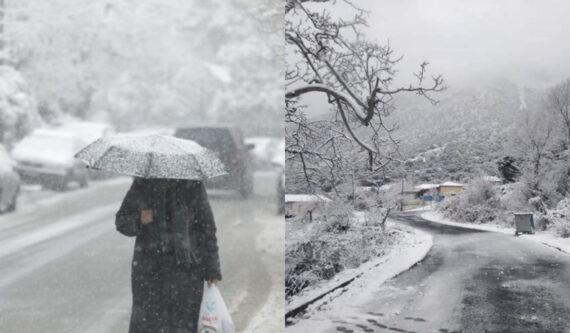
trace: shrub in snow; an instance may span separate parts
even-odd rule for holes
[[[506,210],[515,211],[527,211],[531,209],[528,205],[528,200],[531,195],[527,188],[525,184],[518,182],[520,183],[509,184],[501,186],[500,201],[504,205]]]
[[[286,256],[285,283],[285,291],[287,296],[298,294],[303,289],[320,279],[317,270],[313,269],[317,262],[315,255],[315,246],[320,243],[315,239],[301,243],[288,251]]]
[[[365,224],[371,226],[380,226],[384,233],[385,230],[386,221],[391,210],[390,208],[384,207],[374,207],[365,212],[364,216]]]
[[[353,209],[351,204],[343,201],[338,200],[327,205],[326,213],[324,214],[325,222],[323,226],[325,232],[343,232],[349,229],[350,227],[351,218],[353,214]]]
[[[30,131],[35,122],[39,121],[39,117],[37,111],[37,105],[35,100],[32,96],[26,82],[21,74],[13,68],[9,66],[0,66],[0,142],[10,146],[16,141],[20,139]]]
[[[486,223],[497,219],[501,205],[496,188],[489,182],[482,179],[477,179],[470,184],[463,192],[453,197],[447,199],[440,205],[440,209],[445,216],[459,221],[479,223]]]
[[[528,201],[529,206],[535,211],[541,212],[544,213],[546,212],[546,206],[544,202],[540,196],[537,196],[530,198]]]
[[[534,222],[534,223],[536,230],[544,231],[550,228],[552,224],[552,215],[535,211],[533,212]],[[515,218],[511,217],[512,221],[513,220]]]
[[[464,193],[467,197],[468,201],[473,204],[486,205],[496,205],[497,203],[496,189],[493,184],[483,179],[477,179],[471,183]]]
[[[347,258],[347,249],[342,240],[335,241],[334,237],[329,237],[317,234],[312,236],[310,240],[305,242],[300,243],[286,252],[285,288],[287,296],[295,295],[305,288],[321,280],[327,280],[331,278],[337,273],[343,270],[345,266],[342,262]]]
[[[377,207],[382,204],[383,197],[377,188],[373,187],[361,187],[356,190],[355,196],[355,209],[361,211],[365,211]]]
[[[566,197],[558,203],[555,209],[549,211],[548,215],[550,219],[553,226],[553,232],[557,235],[564,238],[570,238],[570,197]]]
[[[304,229],[311,233],[303,236],[302,240],[294,244],[287,246],[285,257],[285,288],[287,297],[297,294],[302,290],[321,281],[330,279],[339,272],[347,268],[355,268],[374,257],[382,254],[386,243],[384,228],[385,216],[388,212],[383,208],[377,208],[369,214],[354,213],[351,203],[338,201],[328,206],[327,212],[323,215],[321,220],[316,220],[311,224],[312,228]],[[397,236],[392,234],[392,238]]]
[[[568,194],[568,189],[570,178],[570,169],[567,161],[562,160],[557,162],[551,162],[547,170],[539,180],[538,185],[538,190],[540,191],[540,195],[548,206],[554,206]]]
[[[570,236],[570,224],[566,223],[564,224],[557,224],[555,225],[554,230],[555,234],[563,238],[569,238]]]

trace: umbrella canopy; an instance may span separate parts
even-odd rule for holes
[[[123,134],[118,134],[111,136],[100,138],[77,153],[75,157],[85,162],[90,168],[108,171],[145,178],[164,178],[179,179],[202,180],[226,174],[225,168],[215,153],[201,146],[193,141],[180,139],[165,135]]]

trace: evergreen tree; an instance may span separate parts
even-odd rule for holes
[[[498,166],[498,169],[501,174],[504,181],[511,183],[515,182],[518,177],[519,177],[521,173],[519,169],[515,164],[515,159],[510,156],[505,156],[501,161],[497,162]]]

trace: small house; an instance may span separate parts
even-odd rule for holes
[[[464,184],[447,181],[439,185],[438,190],[438,194],[443,197],[453,196],[463,191],[465,187],[465,185]]]
[[[323,213],[327,204],[333,201],[324,195],[316,194],[285,194],[285,215],[287,218],[292,217],[300,217],[305,221],[312,222],[314,216],[319,215]]]
[[[430,201],[434,200],[437,195],[439,185],[437,184],[421,184],[414,187],[415,195],[417,199],[421,199],[425,201]]]

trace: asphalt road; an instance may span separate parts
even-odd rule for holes
[[[114,215],[130,184],[129,179],[118,179],[94,184],[88,189],[57,193],[30,190],[21,201],[17,212],[0,217],[0,333],[52,332],[98,332],[127,332],[131,306],[130,269],[134,240],[123,236],[114,230]],[[241,200],[228,193],[211,193],[210,198],[217,224],[224,279],[219,287],[231,312],[238,332],[244,331],[258,312],[265,309],[277,276],[282,276],[282,265],[266,258],[271,251],[260,247],[259,235],[279,241],[279,235],[271,235],[272,230],[283,230],[274,226],[283,222],[283,217],[276,214],[277,209],[274,192],[276,180],[271,174],[257,179],[255,196],[249,200]],[[262,333],[265,322],[257,320],[256,326]]]
[[[393,217],[404,224],[421,229],[433,235],[435,245],[422,262],[382,285],[370,303],[362,307],[369,310],[367,319],[356,322],[348,319],[337,326],[336,332],[546,332],[570,332],[570,256],[536,243],[501,234],[471,230],[429,222],[413,214],[401,214]]]

